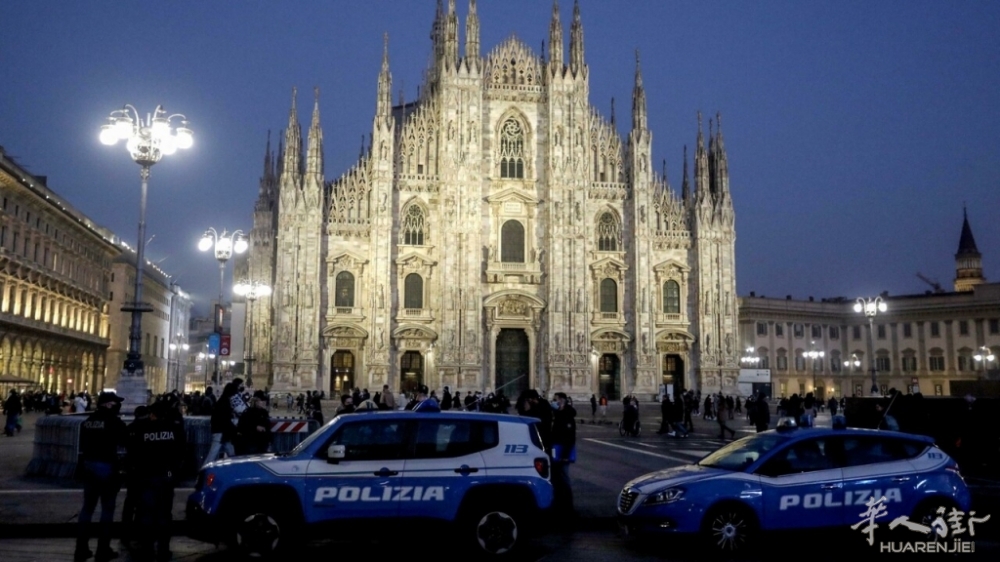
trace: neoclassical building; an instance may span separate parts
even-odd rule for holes
[[[821,397],[870,395],[872,367],[881,394],[891,388],[930,395],[963,395],[974,390],[976,381],[997,380],[1000,351],[1000,283],[987,283],[983,275],[982,260],[966,215],[963,222],[955,259],[956,271],[953,291],[946,291],[937,284],[924,294],[891,296],[883,293],[887,311],[876,315],[870,332],[866,315],[854,311],[855,299],[837,298],[798,300],[751,295],[740,300],[740,342],[760,360],[754,367],[770,370],[773,394],[777,397],[811,392]],[[821,357],[810,357],[812,351],[823,353]]]
[[[23,387],[60,392],[94,391],[103,388],[106,363],[105,351],[109,345],[109,312],[107,294],[111,262],[119,253],[111,232],[98,226],[47,187],[45,177],[33,175],[15,162],[0,148],[0,304],[0,375],[11,375],[28,381]]]
[[[719,120],[710,123],[706,143],[699,113],[691,182],[685,150],[683,187],[678,194],[653,167],[652,133],[647,126],[647,99],[637,56],[630,125],[623,136],[614,115],[604,117],[591,105],[581,12],[574,6],[566,52],[558,3],[552,8],[547,55],[539,56],[516,36],[480,56],[480,23],[472,0],[464,21],[464,45],[460,45],[458,14],[453,0],[444,9],[439,1],[431,32],[432,61],[417,100],[393,103],[387,38],[378,85],[370,144],[353,167],[332,181],[325,177],[318,91],[304,144],[294,94],[287,128],[276,156],[268,145],[255,212],[247,275],[274,287],[272,297],[256,299],[249,314],[257,374],[268,374],[275,391],[317,389],[333,393],[352,386],[412,390],[418,383],[464,391],[503,389],[509,396],[529,387],[576,396],[640,394],[648,399],[662,388],[735,389],[740,354],[734,256],[735,230],[726,152]]]

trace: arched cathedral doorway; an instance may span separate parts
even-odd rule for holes
[[[606,353],[601,356],[599,360],[598,367],[599,389],[600,393],[607,397],[609,401],[621,399],[621,373],[619,357],[615,354]]]
[[[676,399],[685,391],[684,382],[684,360],[680,355],[674,354],[665,354],[663,358],[661,383],[666,393],[670,395],[672,399]]]
[[[528,337],[524,329],[503,328],[497,336],[496,347],[496,364],[495,384],[497,391],[501,390],[513,401],[519,396],[521,392],[529,388],[530,352]]]
[[[424,359],[421,353],[417,351],[406,351],[402,356],[400,363],[400,390],[408,397],[415,394],[419,386],[424,384]]]
[[[339,350],[333,353],[329,393],[331,398],[338,397],[346,392],[348,392],[355,386],[355,366],[354,355],[351,351]]]

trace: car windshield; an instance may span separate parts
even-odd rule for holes
[[[308,447],[323,434],[329,435],[324,431],[322,426],[307,437],[290,451],[280,456],[293,456],[297,455]]]
[[[785,441],[787,437],[775,434],[759,434],[740,439],[714,452],[695,464],[699,466],[735,471],[740,471],[744,470],[769,451]]]

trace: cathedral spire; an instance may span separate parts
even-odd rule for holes
[[[432,41],[433,51],[433,57],[435,61],[441,58],[443,46],[443,25],[444,16],[442,4],[442,0],[437,0],[437,4],[435,16],[433,23],[430,37]]]
[[[575,0],[573,15],[573,20],[571,26],[570,57],[570,69],[575,77],[585,69],[584,56],[584,45],[583,28],[582,24],[579,4],[579,0]]]
[[[963,221],[958,250],[955,255],[956,269],[956,277],[954,281],[954,288],[956,292],[968,292],[973,291],[974,286],[984,283],[986,279],[983,275],[982,258],[974,239],[968,219],[967,211],[963,206]]]
[[[563,30],[560,19],[558,0],[554,0],[553,3],[549,34],[549,62],[552,73],[561,72],[564,67],[563,44]]]
[[[458,23],[455,2],[455,0],[449,0],[448,7],[448,12],[445,20],[444,29],[444,42],[443,51],[444,63],[446,68],[454,68],[457,64],[459,56],[458,37]]]
[[[639,51],[636,49],[636,59],[635,82],[633,92],[632,125],[632,130],[645,130],[647,127],[647,103],[642,78],[640,63]]]
[[[306,173],[311,177],[318,180],[322,183],[324,170],[323,153],[323,136],[320,124],[319,101],[319,87],[314,87],[314,105],[308,137],[308,152],[306,164]]]
[[[716,118],[716,125],[717,129],[715,141],[715,162],[717,189],[724,197],[728,197],[729,186],[728,161],[724,145],[721,118],[721,113],[717,111]]]
[[[284,149],[282,170],[283,174],[291,174],[292,178],[297,178],[301,174],[302,168],[302,156],[301,147],[302,143],[301,130],[297,116],[296,97],[297,99],[297,88],[293,87],[291,108],[289,114],[289,121],[285,133]]]
[[[480,55],[480,24],[476,7],[476,0],[469,0],[469,8],[466,20],[465,49],[465,59],[470,62],[478,60]]]
[[[690,186],[689,181],[688,166],[687,145],[684,145],[683,152],[683,168],[682,191],[682,200],[687,201],[690,194]]]
[[[698,128],[697,141],[694,166],[694,185],[696,198],[700,201],[708,201],[710,188],[708,156],[705,146],[701,113],[699,110],[698,115]]]
[[[392,80],[389,68],[388,39],[388,33],[384,33],[384,39],[382,65],[378,80],[378,86],[376,112],[376,122],[380,124],[387,124],[391,118],[392,104]]]
[[[610,119],[610,123],[614,129],[616,123],[615,100],[613,96],[611,99]]]
[[[271,151],[271,131],[268,130],[266,149],[264,157],[263,170],[263,174],[260,180],[259,189],[259,197],[263,198],[267,193],[273,181],[273,161]]]

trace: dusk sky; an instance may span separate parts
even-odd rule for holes
[[[1000,110],[1000,1],[727,1],[581,0],[592,104],[607,116],[614,97],[620,133],[628,135],[636,48],[641,54],[656,167],[666,158],[671,186],[680,191],[683,146],[695,144],[697,111],[722,114],[736,216],[738,293],[797,298],[921,293],[930,288],[915,276],[918,271],[951,291],[964,202],[989,281],[1000,278]],[[130,102],[145,114],[160,104],[191,119],[195,147],[167,157],[153,168],[149,193],[147,254],[194,296],[199,311],[218,293],[218,262],[195,247],[206,227],[250,230],[268,129],[276,145],[287,122],[292,86],[299,87],[299,122],[307,129],[314,87],[319,87],[328,181],[336,178],[358,159],[362,135],[370,134],[384,33],[388,31],[393,90],[413,100],[429,57],[434,0],[85,2],[80,1],[4,2],[4,31],[0,36],[0,146],[31,173],[48,176],[48,186],[98,223],[135,244],[139,202],[139,171],[122,144],[107,148],[97,138],[108,113]],[[513,32],[539,52],[548,35],[550,0],[478,0],[483,56]],[[561,0],[567,50],[573,1]],[[457,1],[462,32],[468,0]]]

